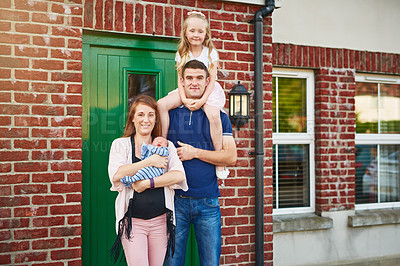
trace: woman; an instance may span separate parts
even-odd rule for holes
[[[111,147],[108,168],[110,181],[112,185],[111,190],[119,192],[115,203],[117,238],[112,248],[114,260],[118,259],[122,243],[128,265],[150,265],[159,266],[163,264],[167,249],[174,250],[174,189],[188,190],[183,166],[177,155],[176,149],[172,142],[168,142],[169,157],[165,157],[155,154],[143,160],[140,160],[142,143],[150,144],[155,137],[161,135],[161,126],[156,102],[151,96],[141,95],[136,98],[130,109],[123,137],[114,140]],[[126,188],[120,180],[126,176],[133,176],[138,170],[150,166],[164,169],[164,174],[153,178],[134,182],[131,188]]]

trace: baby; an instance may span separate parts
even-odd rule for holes
[[[141,148],[141,159],[143,160],[153,155],[153,154],[157,154],[161,156],[168,156],[169,154],[168,146],[168,142],[166,138],[160,136],[155,138],[152,143],[148,145],[144,143]],[[162,174],[164,169],[162,168],[158,168],[153,166],[149,166],[141,169],[137,171],[137,173],[133,176],[126,176],[120,180],[127,188],[131,188],[132,184],[137,181],[147,179],[153,178]]]

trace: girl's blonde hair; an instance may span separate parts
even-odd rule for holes
[[[213,67],[215,67],[212,61],[211,56],[211,51],[216,49],[211,39],[211,32],[210,27],[208,21],[205,16],[205,15],[199,12],[188,12],[189,15],[184,21],[181,32],[180,40],[178,44],[178,52],[181,58],[181,60],[177,65],[176,67],[178,72],[182,69],[183,66],[189,58],[190,44],[186,36],[186,31],[188,27],[188,20],[192,18],[198,18],[202,20],[206,23],[205,36],[205,38],[203,44],[205,47],[209,48],[209,52],[208,54],[209,60],[211,63],[209,68],[208,69],[210,72]]]

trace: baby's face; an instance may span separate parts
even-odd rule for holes
[[[167,139],[166,139],[162,137],[156,137],[153,141],[152,145],[158,147],[166,147],[168,144]]]

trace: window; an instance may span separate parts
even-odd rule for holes
[[[273,76],[273,183],[274,199],[273,197],[274,214],[286,214],[293,213],[312,212],[315,210],[314,199],[314,80],[312,71],[295,71],[280,69],[274,69]]]
[[[368,209],[400,206],[400,78],[396,77],[387,77],[367,75],[356,75],[356,82],[355,104],[356,118],[356,209]]]

